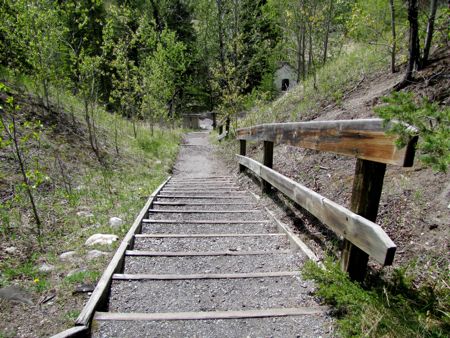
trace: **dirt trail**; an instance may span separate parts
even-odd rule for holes
[[[186,135],[172,177],[157,195],[149,210],[148,220],[143,221],[142,234],[135,235],[134,246],[125,257],[123,274],[116,274],[112,281],[107,312],[97,312],[93,324],[95,337],[278,337],[333,337],[333,321],[328,312],[328,308],[321,306],[313,295],[314,283],[302,279],[299,269],[307,259],[306,255],[291,245],[288,236],[277,227],[276,223],[249,192],[239,188],[236,178],[230,175],[221,161],[215,157],[214,147],[208,142],[209,133],[191,133]]]

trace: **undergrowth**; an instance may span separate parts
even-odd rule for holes
[[[43,108],[34,94],[36,88],[28,78],[23,76],[19,79],[2,74],[3,80],[13,90],[9,93],[21,107],[16,116],[20,127],[28,120],[40,120],[44,126],[39,141],[23,142],[23,147],[27,148],[28,163],[32,168],[36,167],[49,179],[35,189],[37,207],[43,220],[41,248],[37,243],[28,201],[23,192],[14,188],[18,181],[17,168],[6,147],[0,149],[1,162],[0,167],[0,239],[0,287],[15,285],[28,290],[36,300],[50,290],[57,290],[57,306],[72,311],[71,319],[78,310],[79,302],[72,294],[74,285],[81,283],[95,283],[111,256],[117,245],[90,247],[84,245],[87,238],[95,233],[117,234],[120,239],[126,233],[148,197],[169,175],[177,154],[182,130],[170,128],[156,128],[152,137],[149,124],[139,121],[132,121],[112,114],[97,106],[94,117],[97,135],[104,160],[99,162],[89,145],[82,103],[70,93],[61,96],[60,105],[52,104],[50,109]],[[67,324],[67,317],[62,309],[60,318],[55,320],[52,332],[41,332],[42,337],[55,333]],[[94,248],[111,254],[89,261],[85,259],[86,253]],[[122,218],[123,226],[116,228],[109,227],[109,218],[114,216]],[[58,255],[67,251],[75,251],[75,259],[68,261],[61,260]],[[0,335],[9,336],[12,331],[4,327],[5,322],[0,325]],[[38,269],[44,263],[54,266],[52,271],[43,272]],[[0,312],[10,313],[9,305],[3,302]]]
[[[365,76],[385,67],[388,55],[385,50],[378,48],[380,47],[355,44],[351,46],[337,58],[329,62],[317,71],[316,80],[312,75],[308,78],[276,100],[271,103],[265,102],[256,105],[252,110],[247,113],[245,118],[239,121],[240,127],[244,127],[262,123],[281,122],[291,122],[301,120],[311,119],[317,115],[323,106],[332,103],[340,105],[345,96],[346,92],[350,90],[354,83],[362,80]]]
[[[337,264],[329,258],[325,261],[325,269],[321,268],[310,260],[303,268],[303,276],[316,282],[318,287],[317,295],[333,308],[337,321],[338,334],[343,337],[448,337],[450,330],[450,321],[449,304],[450,296],[448,271],[444,269],[438,278],[422,281],[418,287],[410,267],[394,270],[390,278],[383,278],[379,276],[364,286],[350,281],[346,274],[342,272]]]

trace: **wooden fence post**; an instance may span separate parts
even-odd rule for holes
[[[386,164],[367,160],[357,159],[351,199],[351,211],[373,222],[376,221],[386,167]],[[341,269],[347,272],[352,280],[362,282],[365,278],[369,256],[363,251],[346,240],[344,240],[344,246],[341,258]]]
[[[245,156],[246,156],[246,140],[240,140],[240,155]],[[240,173],[244,173],[245,171],[245,166],[241,164],[239,164],[239,171]]]
[[[273,149],[274,143],[270,141],[264,141],[264,145],[263,147],[264,151],[263,160],[263,164],[268,167],[271,168],[273,167]],[[270,193],[272,188],[272,187],[269,183],[262,179],[262,192],[265,193]]]
[[[212,112],[212,121],[213,119],[212,126],[214,130],[215,130],[217,126],[216,117],[216,112]]]
[[[224,137],[228,139],[230,135],[230,119],[229,116],[226,120],[226,129],[227,135]]]
[[[219,134],[220,136],[223,132],[223,125],[220,125],[218,126],[219,130]]]

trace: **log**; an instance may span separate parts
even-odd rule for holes
[[[237,139],[251,141],[268,141],[321,151],[325,151],[377,162],[407,167],[413,166],[415,147],[418,137],[412,137],[406,147],[398,149],[395,143],[397,136],[386,134],[386,128],[382,119],[361,119],[359,120],[321,121],[265,124],[237,130]]]
[[[382,229],[379,225],[358,215],[342,206],[328,199],[298,183],[269,168],[264,166],[256,161],[247,157],[236,155],[239,163],[244,165],[301,206],[308,211],[337,234],[342,236],[379,262],[384,265],[391,265],[395,254],[396,246],[386,233]]]

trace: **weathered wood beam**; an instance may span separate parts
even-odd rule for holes
[[[398,137],[394,135],[386,134],[386,128],[382,119],[361,119],[359,120],[321,121],[286,123],[265,124],[237,130],[237,139],[251,141],[270,141],[280,144],[287,144],[304,148],[330,152],[373,161],[407,167],[412,166],[414,158],[417,137],[412,137],[406,147],[398,149],[395,143]]]
[[[358,159],[356,164],[351,201],[351,210],[357,214],[373,222],[376,221],[382,190],[384,177],[386,169],[386,164]],[[354,245],[349,241],[345,240],[341,258],[341,270],[348,272],[350,279],[362,282],[365,277],[369,255]]]
[[[384,265],[391,265],[395,254],[396,246],[393,242],[380,226],[311,190],[273,170],[264,166],[256,161],[247,157],[236,155],[239,163],[244,165],[301,206],[308,211],[337,234],[342,236],[371,256],[377,261]]]

